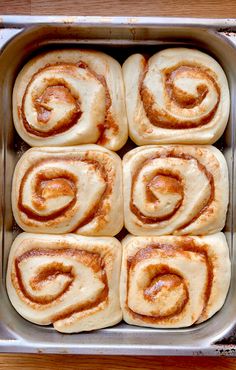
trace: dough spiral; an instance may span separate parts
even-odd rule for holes
[[[42,54],[32,59],[23,67],[16,80],[13,93],[13,116],[16,129],[20,136],[31,146],[53,146],[97,143],[112,150],[118,150],[124,145],[128,136],[125,110],[123,81],[120,64],[111,57],[100,52],[71,49],[73,50],[52,51]]]
[[[121,304],[124,319],[128,324],[164,328],[184,327],[207,320],[222,307],[226,297],[230,281],[230,264],[228,248],[223,232],[213,235],[198,237],[183,236],[139,237],[126,237],[123,242],[123,257],[121,279]]]
[[[67,333],[91,330],[113,325],[121,320],[121,313],[118,295],[118,287],[121,252],[120,243],[114,238],[83,237],[69,234],[65,235],[42,235],[23,233],[15,239],[9,256],[7,278],[7,289],[9,297],[14,307],[23,317],[32,322],[41,325],[47,325],[52,323],[55,329],[61,332]]]
[[[145,146],[132,150],[124,156],[124,189],[125,225],[129,232],[135,235],[165,235],[169,234],[184,235],[201,235],[218,232],[224,227],[227,209],[229,188],[227,166],[224,158],[219,150],[211,146],[164,146]]]
[[[73,232],[85,235],[99,235],[112,236],[118,233],[123,225],[122,171],[120,158],[114,153],[97,145],[86,145],[77,147],[55,148],[32,148],[24,154],[18,163],[14,173],[12,189],[12,203],[14,216],[18,224],[24,231],[44,233],[64,233]]]
[[[136,54],[129,57],[123,66],[123,71],[126,93],[126,101],[130,135],[133,141],[138,145],[153,144],[169,144],[173,143],[186,144],[213,144],[222,134],[228,121],[230,102],[229,90],[226,77],[220,65],[211,57],[204,53],[194,49],[178,48],[162,50],[154,55],[147,61],[141,54]]]

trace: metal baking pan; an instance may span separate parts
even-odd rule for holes
[[[0,280],[0,352],[58,353],[136,355],[226,355],[233,356],[236,352],[236,254],[235,237],[236,221],[235,215],[236,195],[234,182],[236,172],[235,163],[235,136],[236,114],[235,108],[236,94],[236,41],[236,20],[160,18],[88,17],[48,17],[2,16],[0,27],[0,121],[1,127],[0,136],[0,159],[1,163],[0,174],[0,199],[2,212],[0,214],[0,230],[2,239]],[[228,163],[230,178],[230,203],[225,231],[228,239],[232,262],[232,277],[231,286],[224,307],[213,317],[205,323],[185,329],[159,330],[129,326],[123,323],[114,327],[88,333],[65,335],[56,332],[50,327],[41,327],[28,322],[18,315],[9,302],[5,287],[5,276],[8,253],[13,239],[19,230],[14,223],[12,214],[10,197],[12,176],[15,165],[21,154],[27,149],[27,145],[18,137],[13,127],[11,108],[11,97],[14,80],[24,63],[41,50],[71,46],[102,50],[112,55],[122,63],[130,53],[141,52],[149,55],[165,47],[178,46],[195,47],[207,52],[218,60],[227,74],[231,92],[231,113],[226,132],[217,145],[223,152]]]

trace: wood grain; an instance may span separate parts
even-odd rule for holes
[[[178,357],[146,357],[106,356],[92,356],[60,355],[0,355],[0,369],[9,370],[16,370],[20,369],[29,370],[42,370],[46,369],[71,370],[118,370],[122,369],[127,370],[138,369],[147,370],[168,370],[172,369],[179,370],[185,370],[189,369],[193,370],[208,369],[221,370],[236,369],[236,361],[233,359],[219,358],[206,358]]]
[[[209,1],[203,0],[151,0],[147,1],[141,0],[70,0],[45,1],[47,0],[0,0],[0,13],[5,14],[26,14],[31,15],[35,14],[48,15],[52,14],[63,15],[108,15],[119,16],[123,15],[136,16],[169,16],[192,17],[207,17],[232,18],[236,17],[236,0],[213,0]]]
[[[59,0],[55,1],[41,0],[0,0],[0,14],[12,14],[43,15],[47,14],[68,15],[113,15],[148,16],[168,16],[201,17],[236,18],[236,0],[220,0],[216,1],[196,0],[173,0],[165,1],[151,0],[147,1],[139,0],[118,0],[114,1],[110,0]],[[125,369],[129,370],[133,369],[162,370],[179,369],[186,370],[213,369],[215,370],[236,369],[236,359],[216,358],[166,357],[145,357],[103,356],[47,355],[28,355],[19,354],[15,355],[0,355],[0,370],[5,369],[15,370],[18,369],[30,370],[35,369],[39,370],[44,369],[73,370],[71,369],[90,370],[112,370]]]

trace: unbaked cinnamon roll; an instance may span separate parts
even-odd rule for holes
[[[47,52],[32,59],[23,67],[16,80],[13,93],[13,116],[16,129],[22,139],[32,146],[50,146],[71,145],[96,143],[104,146],[112,150],[119,150],[124,144],[128,138],[124,96],[124,89],[121,68],[118,62],[111,57],[103,53],[93,51],[73,49]]]
[[[42,235],[23,233],[16,238],[12,246],[9,257],[7,276],[7,291],[12,304],[21,316],[34,323],[41,325],[53,324],[54,328],[60,332],[69,333],[93,330],[113,325],[119,322],[122,317],[118,293],[121,255],[121,245],[115,238],[107,237],[86,237],[69,234],[65,235]]]
[[[60,148],[34,148],[27,151],[20,159],[15,169],[12,186],[12,206],[15,219],[19,226],[25,231],[32,232],[56,234],[72,232],[84,235],[93,235],[112,236],[118,233],[123,226],[123,206],[121,161],[117,154],[96,145],[83,145],[83,146]]]
[[[164,146],[145,146],[132,150],[126,154],[123,161],[124,173],[124,207],[125,225],[129,232],[135,235],[166,235],[170,234],[181,235],[201,235],[214,233],[219,231],[224,227],[227,209],[229,188],[227,166],[224,157],[220,151],[212,146],[201,146],[168,145]]]
[[[170,328],[185,327],[205,321],[221,308],[225,300],[230,282],[230,264],[228,247],[223,233],[199,237],[168,236],[154,237],[126,237],[123,242],[123,257],[120,290],[123,315],[124,320],[130,324],[160,328]]]
[[[123,72],[126,94],[126,102],[130,136],[137,145],[176,143],[191,144],[213,144],[222,134],[228,121],[230,102],[229,89],[225,74],[220,65],[210,56],[197,50],[184,48],[170,48],[157,53],[147,60],[140,54],[131,55],[123,65]]]

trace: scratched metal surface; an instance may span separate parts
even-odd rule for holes
[[[219,20],[209,19],[153,18],[97,17],[57,17],[1,16],[0,21],[0,123],[2,128],[0,132],[0,159],[1,163],[0,178],[0,197],[1,207],[0,220],[2,244],[1,255],[2,259],[0,289],[0,352],[27,352],[93,354],[164,355],[223,355],[234,356],[236,352],[236,254],[234,249],[235,237],[235,194],[234,190],[235,166],[235,127],[236,121],[235,112],[236,90],[236,20],[224,19]],[[44,49],[76,46],[84,48],[91,48],[104,51],[112,55],[122,63],[131,53],[140,52],[150,55],[165,47],[178,46],[196,47],[210,54],[218,60],[226,72],[231,92],[231,113],[226,132],[216,145],[222,150],[228,163],[230,178],[230,203],[225,230],[231,252],[232,268],[232,277],[231,286],[224,306],[221,311],[205,323],[190,328],[166,330],[157,330],[128,326],[124,322],[114,327],[88,333],[65,335],[55,332],[52,327],[41,327],[28,322],[18,315],[9,302],[5,287],[5,276],[8,253],[13,239],[20,230],[15,224],[12,216],[10,195],[12,174],[16,163],[22,154],[28,147],[17,135],[13,126],[11,110],[11,97],[13,84],[18,72],[27,60]],[[132,147],[130,141],[120,152],[121,156]]]

